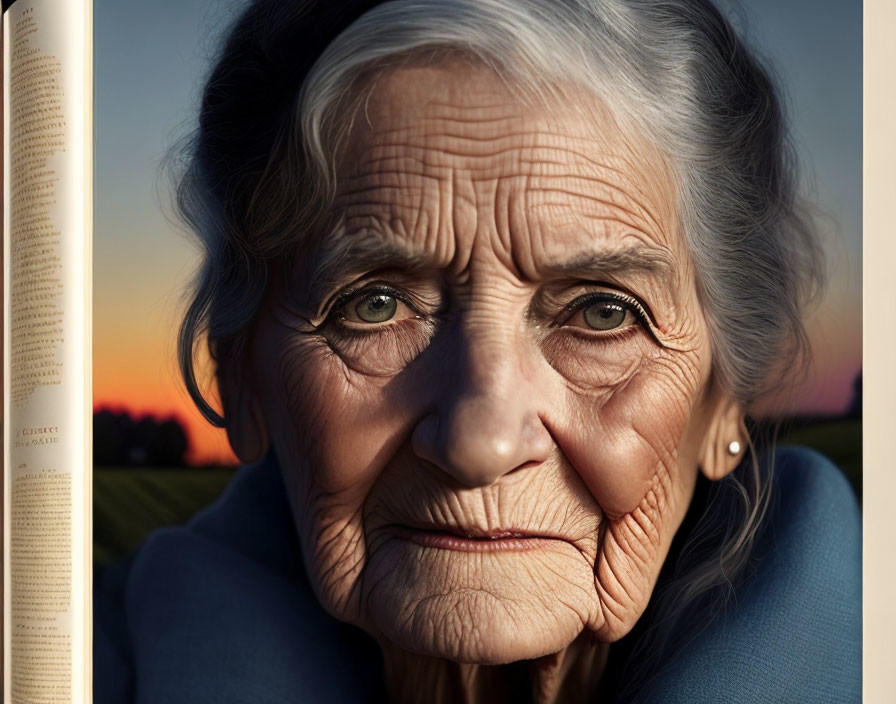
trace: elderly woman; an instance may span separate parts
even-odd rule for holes
[[[159,532],[139,552],[122,587],[119,636],[98,640],[98,685],[148,701],[283,702],[391,699],[395,701],[847,701],[858,698],[858,580],[856,503],[834,468],[809,451],[775,451],[744,417],[756,400],[796,378],[806,361],[805,307],[819,280],[819,247],[798,204],[779,102],[768,77],[712,5],[701,0],[406,0],[338,3],[256,0],[235,23],[205,89],[198,130],[179,189],[179,205],[205,246],[205,259],[179,339],[186,386],[209,419],[225,427],[234,452],[247,464],[223,499],[185,528]],[[218,415],[199,392],[191,360],[203,332],[214,360],[224,415]]]

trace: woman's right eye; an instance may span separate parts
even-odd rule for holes
[[[403,369],[427,347],[436,330],[436,321],[432,315],[421,312],[411,301],[417,299],[397,289],[380,285],[342,292],[334,303],[324,323],[320,325],[321,332],[327,339],[330,346],[348,366],[359,372],[376,376],[393,376]],[[425,303],[421,303],[420,308],[425,310]]]
[[[371,290],[363,290],[347,294],[333,310],[339,322],[353,328],[367,328],[386,327],[390,324],[409,319],[421,317],[404,299],[401,295],[390,290],[380,288]]]
[[[378,293],[374,294],[369,294],[364,296],[350,307],[360,321],[368,323],[380,323],[385,322],[393,318],[398,308],[398,300],[387,294]]]

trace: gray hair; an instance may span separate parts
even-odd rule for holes
[[[670,160],[677,187],[679,223],[696,271],[698,293],[710,331],[714,379],[745,407],[805,371],[809,352],[803,319],[822,282],[822,251],[796,191],[796,169],[782,108],[772,81],[717,10],[707,0],[396,0],[384,3],[356,2],[358,19],[318,7],[324,3],[256,0],[237,21],[207,83],[198,131],[189,146],[178,188],[178,207],[204,244],[205,256],[179,336],[179,359],[187,388],[206,418],[219,426],[224,421],[200,395],[193,369],[194,348],[205,333],[214,359],[225,349],[239,350],[259,308],[271,274],[320,231],[336,187],[334,159],[363,98],[365,79],[409,60],[438,62],[450,51],[491,67],[525,99],[545,100],[572,86],[597,97],[621,124],[647,137]],[[641,675],[659,669],[661,655],[680,645],[685,636],[669,637],[686,622],[687,607],[708,599],[718,605],[746,564],[768,503],[771,464],[769,443],[753,447],[747,462],[715,487],[666,591],[655,596],[655,628],[647,639],[663,647],[644,648]],[[310,57],[294,47],[315,34]],[[255,117],[237,117],[248,101]]]

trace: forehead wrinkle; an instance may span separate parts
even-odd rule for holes
[[[481,190],[490,185],[491,204],[490,221],[494,223],[494,229],[488,232],[489,237],[495,244],[491,248],[500,263],[520,281],[528,278],[525,273],[527,261],[531,261],[531,246],[534,241],[529,232],[529,223],[525,217],[519,218],[516,204],[521,194],[514,186],[514,178],[504,177],[482,182]]]
[[[451,231],[448,239],[454,243],[471,239],[475,242],[480,223],[477,191],[475,181],[461,175],[459,171],[453,171],[450,181],[450,198],[448,202],[451,209]],[[452,274],[459,278],[469,265],[471,252],[455,244],[451,268]],[[488,218],[484,218],[484,222],[488,222]]]
[[[391,172],[393,177],[379,182],[364,179],[356,186],[341,185],[341,191],[334,201],[333,207],[341,212],[341,219],[347,231],[353,232],[369,228],[383,235],[403,235],[426,242],[430,238],[431,220],[439,227],[441,202],[445,197],[445,178],[419,174],[412,178],[404,171]]]
[[[505,177],[501,182],[518,178],[525,178],[524,190],[528,194],[558,194],[565,197],[556,201],[549,200],[526,206],[528,211],[534,211],[541,207],[569,206],[566,196],[591,201],[628,215],[632,220],[618,219],[628,225],[646,230],[652,229],[661,234],[666,234],[658,220],[644,204],[629,194],[626,190],[607,181],[574,174],[558,174],[549,176],[526,174],[525,176]],[[353,214],[353,218],[363,216],[366,207],[373,211],[388,207],[388,203],[398,199],[397,194],[410,192],[418,201],[423,195],[425,185],[408,183],[405,178],[410,175],[407,171],[395,170],[379,173],[377,183],[367,183],[354,187],[343,186],[337,201],[337,205],[347,200],[346,207],[362,212]],[[597,183],[606,187],[611,194],[620,194],[622,198],[602,198],[594,191],[586,189],[578,190],[547,185],[541,186],[531,186],[533,181],[542,181],[548,178],[561,179],[568,185],[584,180],[586,184]],[[454,194],[458,181],[458,172],[454,170],[448,171],[446,166],[446,176],[450,173],[451,179],[428,174],[418,174],[420,178],[448,187],[448,202],[455,204]],[[472,182],[485,181],[491,182],[495,179],[471,178]],[[627,200],[631,202],[636,208],[629,208],[622,203]],[[363,200],[357,199],[364,194],[370,196]],[[583,213],[587,217],[594,217],[589,214]]]
[[[386,175],[404,174],[408,175],[435,176],[441,175],[444,170],[460,170],[475,174],[489,173],[488,178],[504,175],[510,169],[526,166],[551,163],[546,159],[541,159],[531,156],[543,151],[553,153],[560,151],[557,147],[543,146],[522,146],[515,144],[500,146],[486,151],[481,148],[465,151],[444,146],[403,146],[397,143],[386,149],[372,149],[373,154],[364,159],[359,159],[351,173],[342,178],[347,182],[362,181]],[[457,159],[466,160],[461,164],[456,164]],[[495,142],[489,139],[482,142]]]
[[[488,155],[503,150],[501,145],[509,141],[513,142],[513,148],[522,151],[538,150],[569,151],[585,162],[603,168],[611,168],[622,174],[640,160],[638,153],[643,151],[649,163],[665,161],[650,143],[633,135],[634,144],[614,134],[612,139],[604,135],[591,134],[592,126],[586,126],[587,133],[571,135],[563,121],[547,121],[529,116],[520,116],[514,119],[499,122],[468,119],[464,121],[422,120],[384,129],[370,129],[361,134],[356,134],[352,144],[350,165],[364,165],[366,161],[357,159],[362,151],[376,156],[394,149],[439,152],[441,148],[433,146],[432,142],[468,145],[470,156]],[[482,153],[478,145],[495,142],[496,147],[492,152]],[[468,155],[468,150],[447,148],[447,153]],[[592,153],[601,154],[601,161],[590,157]]]
[[[674,210],[674,204],[661,196],[659,203],[652,203],[656,198],[656,194],[651,195],[644,187],[645,183],[655,180],[659,183],[672,183],[670,178],[655,179],[656,174],[645,174],[643,168],[639,168],[623,156],[614,154],[607,155],[604,162],[600,162],[574,150],[564,150],[575,158],[572,162],[554,159],[545,159],[521,161],[524,166],[542,166],[527,171],[531,176],[531,181],[537,184],[532,190],[543,192],[555,191],[567,195],[576,196],[602,202],[625,211],[634,217],[642,216],[648,225],[660,233],[664,231],[650,206],[657,206],[670,211]],[[589,173],[570,170],[584,161],[589,167]],[[612,162],[619,158],[628,169],[614,166]],[[550,184],[557,180],[562,181],[565,187],[559,188]],[[605,192],[610,196],[607,200],[592,194]],[[579,185],[579,181],[584,183],[582,190],[574,190],[571,186]],[[635,207],[627,208],[622,204],[627,201]]]
[[[554,186],[528,186],[528,195],[553,194],[561,196],[558,200],[546,199],[538,203],[527,204],[527,212],[535,212],[540,207],[562,207],[573,210],[571,200],[579,199],[606,207],[609,212],[606,216],[593,214],[586,211],[579,214],[590,219],[615,219],[645,232],[653,232],[668,242],[668,234],[651,212],[637,201],[629,197],[625,190],[604,182],[609,189],[610,198],[603,197],[594,191],[575,190]],[[591,181],[580,177],[566,179],[567,185],[574,185],[577,180]],[[635,208],[627,207],[624,203],[628,199],[634,204]],[[621,193],[623,202],[611,196]],[[629,221],[624,217],[612,217],[619,214],[630,217]]]
[[[456,274],[467,266],[468,248],[460,244],[474,240],[479,219],[477,209],[478,198],[474,190],[474,182],[452,170],[443,178],[428,178],[425,183],[388,185],[368,184],[346,193],[351,196],[335,204],[342,209],[342,222],[346,234],[328,236],[327,240],[352,239],[369,232],[379,241],[398,239],[407,242],[407,248],[431,260]],[[327,247],[345,247],[351,249],[351,244],[328,244]]]
[[[646,227],[644,223],[635,217],[627,217],[627,213],[615,213],[611,211],[598,214],[591,213],[573,212],[572,217],[565,217],[561,223],[565,231],[573,224],[589,232],[595,239],[599,237],[610,239],[620,230],[629,234],[638,235],[643,239],[665,243],[665,239],[655,234],[663,235],[664,231],[657,233]],[[546,202],[529,206],[526,212],[527,219],[538,225],[534,230],[541,232],[545,229],[556,232],[559,218],[563,213],[557,213],[561,210],[569,210],[567,203]]]
[[[455,97],[464,100],[463,104],[459,104],[459,100],[445,101],[438,98],[428,99],[423,107],[425,118],[437,120],[441,119],[459,122],[479,122],[519,120],[519,111],[520,105],[518,99],[495,100],[499,97],[493,90],[486,91],[467,90],[457,93]]]
[[[634,218],[642,218],[648,229],[663,233],[659,220],[648,205],[651,199],[642,186],[628,171],[590,159],[577,151],[566,149],[562,151],[588,163],[594,173],[577,173],[568,171],[572,165],[567,161],[543,158],[539,152],[557,153],[557,148],[514,148],[465,156],[472,159],[473,163],[465,163],[462,170],[468,172],[473,181],[498,177],[514,177],[514,169],[523,172],[537,182],[549,184],[534,190],[588,198],[625,211]],[[455,164],[447,163],[459,155],[447,151],[430,148],[416,148],[413,154],[383,155],[370,158],[358,169],[359,173],[347,178],[339,190],[339,199],[349,198],[375,186],[384,187],[413,188],[408,182],[410,176],[428,179],[444,179],[460,171]],[[593,195],[592,185],[609,194],[610,198],[604,199]],[[587,187],[578,192],[568,187],[582,180]],[[552,178],[562,180],[567,188],[561,188],[549,185]],[[610,174],[623,178],[623,184],[616,184]],[[439,163],[439,155],[447,157],[446,163]],[[633,207],[622,205],[627,200]],[[501,159],[510,155],[513,159]]]
[[[464,136],[434,133],[427,131],[419,135],[419,141],[405,139],[385,142],[378,140],[366,147],[363,154],[356,154],[348,178],[364,178],[384,170],[402,170],[386,166],[387,162],[414,163],[427,167],[443,167],[433,157],[444,156],[450,159],[463,158],[471,161],[463,166],[469,170],[482,170],[476,162],[513,154],[518,155],[513,164],[527,165],[542,163],[554,163],[569,168],[570,162],[538,155],[570,154],[575,157],[576,164],[590,167],[600,171],[609,171],[627,178],[630,174],[623,166],[630,164],[626,158],[616,154],[608,154],[606,162],[591,158],[570,144],[572,140],[560,134],[555,135],[555,140],[534,139],[529,142],[519,139],[526,136],[543,137],[544,133],[532,131],[518,133],[498,132],[494,135]],[[607,146],[595,140],[576,140],[592,147]],[[621,167],[611,164],[617,159],[624,163]],[[491,145],[488,150],[483,145]],[[640,170],[632,167],[636,173]]]
[[[493,205],[496,215],[495,219],[496,237],[502,247],[498,249],[499,257],[506,253],[503,259],[506,266],[518,272],[523,270],[518,257],[522,252],[520,247],[514,247],[513,242],[519,235],[515,228],[511,210],[515,197],[513,186],[509,179],[495,179],[494,184],[493,195]],[[502,219],[498,214],[505,215]],[[528,237],[525,241],[531,241]],[[501,199],[499,203],[499,194]]]
[[[370,121],[366,127],[366,136],[378,144],[396,136],[417,138],[444,137],[479,141],[496,137],[535,137],[534,142],[562,139],[589,140],[589,136],[580,135],[572,136],[564,132],[564,117],[556,118],[549,112],[538,110],[532,113],[518,104],[507,103],[505,114],[492,116],[492,107],[479,108],[472,104],[458,108],[458,115],[434,114],[429,110],[432,103],[428,102],[424,107],[423,114],[416,114],[410,110],[397,115],[390,104],[384,117],[386,126],[379,126]],[[401,122],[394,121],[397,116]]]
[[[664,182],[670,177],[669,166],[662,153],[649,142],[637,135],[632,135],[627,139],[620,135],[571,134],[562,122],[555,124],[520,116],[514,130],[498,127],[484,131],[480,121],[469,119],[462,124],[470,129],[466,132],[434,129],[431,124],[416,122],[386,130],[369,130],[363,135],[356,135],[354,152],[348,166],[356,169],[396,152],[439,153],[441,149],[431,143],[446,139],[469,143],[473,146],[486,142],[499,143],[499,148],[486,153],[477,150],[468,156],[489,156],[503,152],[500,143],[510,140],[514,142],[513,148],[523,154],[544,152],[549,155],[560,151],[572,154],[578,161],[603,171],[610,170],[623,177],[655,167]],[[447,153],[454,156],[458,150],[448,149]],[[585,129],[590,133],[593,127],[586,125]],[[599,159],[594,158],[593,154],[600,154]]]
[[[459,112],[457,115],[424,115],[424,119],[428,120],[437,125],[450,125],[455,124],[460,126],[473,125],[477,126],[484,125],[514,125],[520,122],[518,115],[509,113],[491,117],[487,114],[492,111],[492,107],[486,106],[481,108],[471,107],[457,108]],[[430,103],[426,106],[444,107],[444,105]]]

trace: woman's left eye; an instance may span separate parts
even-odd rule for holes
[[[619,304],[607,302],[598,302],[584,308],[582,317],[589,327],[598,330],[609,330],[617,328],[623,325],[631,314],[626,308]]]
[[[639,305],[635,302],[610,294],[597,294],[580,298],[575,301],[567,308],[569,315],[562,321],[560,325],[577,327],[604,332],[625,329],[636,323],[643,323],[644,315]]]

